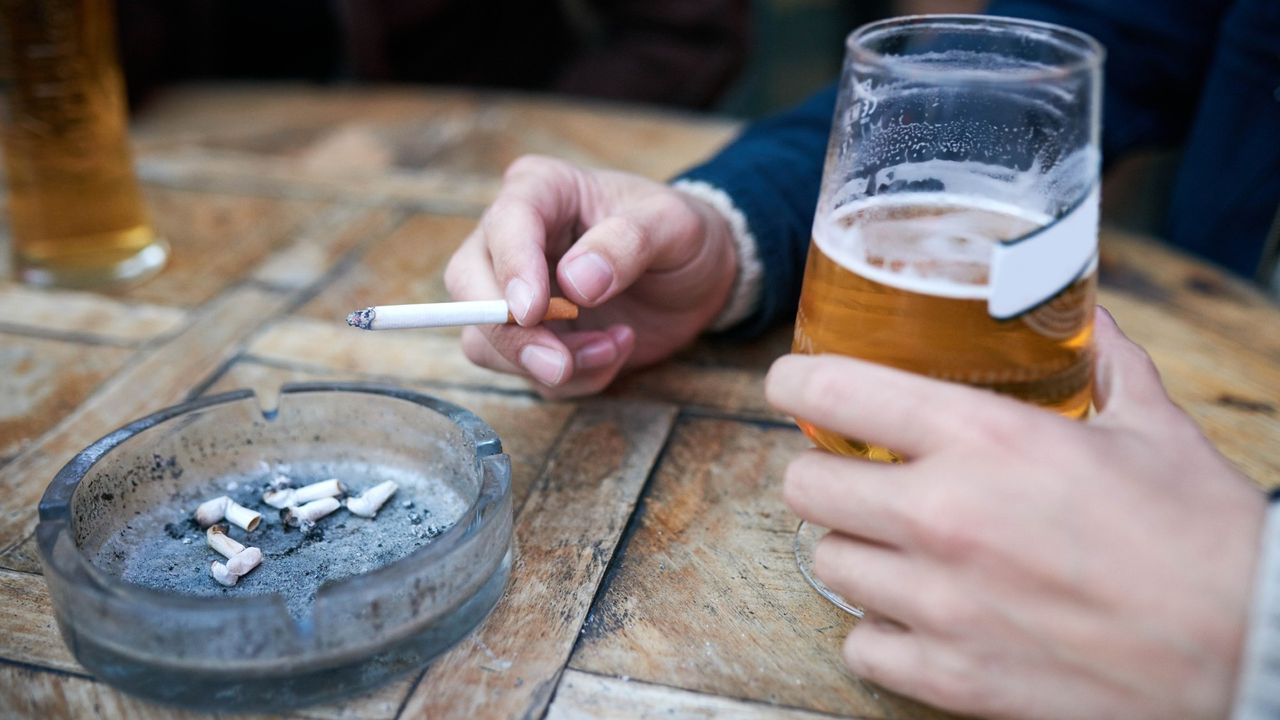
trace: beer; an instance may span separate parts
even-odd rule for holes
[[[151,230],[133,170],[128,142],[123,81],[116,56],[112,2],[108,0],[0,0],[0,25],[11,78],[3,135],[9,216],[16,270],[23,279],[40,284],[89,286],[141,279],[160,269],[168,252]]]
[[[807,354],[832,353],[850,356],[941,379],[993,390],[1042,406],[1069,417],[1083,417],[1091,400],[1092,328],[1096,275],[1092,268],[1050,300],[1020,316],[1000,321],[989,315],[987,301],[990,260],[996,243],[1021,237],[1049,223],[1049,218],[1008,205],[972,197],[920,192],[866,198],[840,207],[832,216],[818,219],[810,248],[795,329],[793,351]],[[835,434],[800,419],[800,426],[815,444],[834,452],[884,461],[898,461],[893,451]]]

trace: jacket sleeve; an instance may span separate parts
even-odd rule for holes
[[[763,274],[760,301],[748,317],[727,332],[741,338],[757,336],[776,322],[794,316],[819,191],[828,137],[835,105],[836,89],[833,84],[791,111],[751,124],[738,138],[705,163],[686,172],[676,179],[705,182],[725,192],[744,215],[756,243]]]
[[[1093,35],[1106,49],[1102,138],[1104,163],[1140,146],[1172,147],[1182,144],[1189,130],[1212,59],[1217,29],[1232,0],[1180,0],[1176,2],[1141,0],[992,0],[987,13],[1060,24]]]

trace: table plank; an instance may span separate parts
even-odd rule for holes
[[[1103,288],[1162,307],[1164,314],[1175,315],[1218,337],[1248,343],[1250,351],[1261,355],[1273,363],[1280,362],[1280,332],[1259,332],[1280,320],[1280,307],[1257,287],[1224,271],[1182,253],[1168,245],[1150,239],[1105,227],[1100,239],[1101,248],[1100,277]]]
[[[454,250],[475,226],[476,220],[470,217],[418,214],[411,217],[392,233],[371,247],[361,258],[297,312],[305,317],[339,323],[353,310],[373,305],[446,301],[450,299],[443,282],[444,269]],[[457,337],[457,329],[438,329],[432,333]]]
[[[390,332],[369,332],[348,327],[342,319],[319,320],[291,317],[274,323],[255,338],[247,350],[250,355],[269,364],[281,364],[289,367],[357,371],[370,375],[413,381],[429,381],[460,386],[522,392],[531,392],[528,384],[520,378],[480,368],[467,361],[455,334],[436,330],[409,330]]]
[[[677,427],[634,521],[635,528],[602,596],[598,598],[570,663],[570,668],[705,693],[834,714],[874,718],[937,718],[932,710],[866,687],[847,673],[840,661],[840,647],[852,619],[809,589],[796,567],[791,545],[798,520],[782,504],[780,485],[785,462],[810,443],[790,426],[683,417]]]
[[[733,718],[737,720],[820,720],[836,716],[695,693],[674,688],[626,679],[605,677],[568,669],[564,674],[554,700],[547,713],[546,720],[651,720],[674,717],[689,720],[712,718]]]
[[[110,343],[130,346],[174,333],[185,320],[185,311],[161,305],[125,302],[93,293],[64,290],[35,289],[14,283],[0,283],[0,331],[11,330],[91,343]]]
[[[238,720],[250,720],[267,717],[260,715],[241,715],[209,714],[157,705],[119,692],[105,685],[80,677],[36,671],[25,667],[0,664],[0,717],[15,718],[39,718],[43,720],[78,720],[82,718],[128,718],[132,720],[196,720],[214,717],[232,717]]]
[[[8,659],[74,673],[87,674],[86,670],[75,660],[63,642],[55,621],[48,592],[43,576],[0,570],[0,660]]]
[[[289,296],[252,287],[241,287],[231,290],[194,314],[193,322],[154,351],[132,363],[103,384],[93,396],[11,462],[0,469],[0,495],[6,499],[0,510],[0,550],[22,541],[33,531],[36,520],[35,506],[48,481],[73,454],[111,430],[131,420],[183,399],[195,383],[206,377],[237,352],[243,339],[270,317],[283,311]]]
[[[320,212],[323,206],[314,201],[268,198],[148,187],[146,193],[157,233],[169,241],[172,248],[169,263],[161,273],[147,282],[121,293],[121,297],[166,305],[196,306],[209,300],[271,255],[272,251],[286,244],[300,223]]]
[[[282,290],[302,290],[324,279],[352,249],[362,244],[371,244],[384,237],[403,220],[403,213],[387,208],[370,208],[352,205],[335,205],[303,224],[290,242],[279,249],[258,266],[251,274],[252,279]]]
[[[131,349],[107,345],[90,345],[59,340],[0,333],[0,422],[0,466],[81,404],[102,382],[123,367],[135,353]]]
[[[570,424],[516,520],[516,557],[507,593],[481,627],[433,665],[414,692],[405,710],[405,717],[456,718],[485,717],[539,717],[550,700],[600,580],[675,417],[675,409],[667,405],[597,401],[584,403]]]

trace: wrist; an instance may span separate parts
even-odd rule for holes
[[[718,332],[727,329],[749,316],[760,302],[763,279],[763,266],[759,259],[755,239],[748,226],[744,215],[726,192],[703,181],[679,180],[671,186],[684,195],[703,217],[707,242],[724,246],[727,259],[724,263],[727,291],[716,305],[718,309],[709,322],[708,329]]]

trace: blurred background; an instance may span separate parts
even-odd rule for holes
[[[785,108],[833,79],[839,71],[845,34],[864,22],[896,14],[982,11],[982,0],[493,0],[271,0],[117,0],[122,57],[132,109],[140,111],[168,85],[199,80],[302,80],[323,83],[422,83],[522,89],[714,111],[746,119]]]

